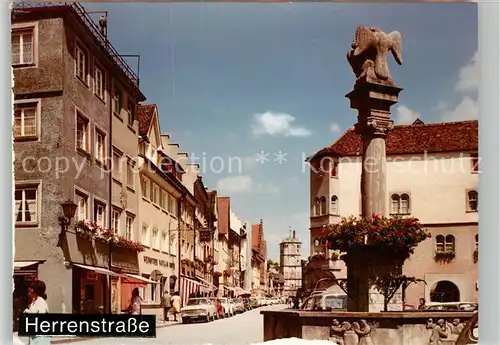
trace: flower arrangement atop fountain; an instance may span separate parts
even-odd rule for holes
[[[85,220],[76,222],[75,227],[75,232],[80,236],[87,239],[101,241],[112,244],[118,247],[126,248],[141,252],[145,250],[145,247],[141,243],[130,240],[120,236],[113,230],[105,228],[94,222],[89,221]]]
[[[326,257],[325,253],[321,252],[315,252],[309,257],[309,261],[318,260],[325,260],[326,258]]]
[[[426,230],[422,228],[418,219],[412,217],[404,218],[400,216],[390,217],[391,218],[375,215],[368,217],[354,217],[342,218],[340,223],[329,226],[328,245],[330,249],[338,250],[345,253],[351,246],[361,246],[365,245],[382,247],[388,249],[399,249],[413,253],[414,248],[421,242],[432,236]]]

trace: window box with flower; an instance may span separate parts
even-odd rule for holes
[[[222,273],[218,271],[215,271],[213,274],[214,277],[218,277],[222,276]]]
[[[473,262],[476,263],[478,262],[478,248],[476,248],[473,253]]]
[[[130,240],[120,236],[114,231],[106,228],[99,225],[95,222],[87,221],[78,221],[75,225],[75,231],[77,235],[81,237],[89,240],[100,241],[108,243],[113,245],[116,247],[125,248],[133,250],[137,252],[141,252],[145,250],[145,247],[141,243]]]
[[[223,274],[225,277],[230,277],[232,272],[230,271],[232,270],[225,270],[224,269]]]
[[[321,252],[315,252],[309,257],[309,261],[319,261],[327,259],[325,253]]]
[[[436,262],[448,262],[452,261],[455,257],[456,255],[454,251],[436,251],[434,255],[434,258]]]

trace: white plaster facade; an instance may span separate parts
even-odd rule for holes
[[[407,291],[406,302],[415,306],[421,297],[431,302],[431,291],[439,281],[449,281],[458,287],[461,301],[477,301],[477,265],[472,259],[474,251],[477,247],[477,226],[478,222],[477,201],[478,182],[477,163],[477,150],[463,150],[465,151],[405,154],[397,155],[388,153],[386,168],[387,194],[386,198],[388,214],[392,214],[397,203],[392,201],[392,196],[396,194],[407,199],[403,206],[403,213],[419,218],[420,222],[431,232],[432,237],[420,244],[413,255],[405,263],[404,274],[426,279],[428,285],[420,284],[411,285]],[[342,216],[357,215],[361,214],[361,199],[360,182],[361,168],[361,156],[346,156],[335,158],[324,158],[325,163],[329,160],[337,162],[336,176],[329,175],[321,178],[311,171],[310,178],[311,231],[310,242],[310,252],[325,251],[325,243],[320,240],[326,235],[322,225],[339,222]],[[454,239],[452,246],[456,257],[449,263],[438,262],[434,257],[439,247],[436,236],[452,235]],[[341,270],[335,273],[338,278],[346,278],[345,264],[340,262]],[[323,196],[326,200],[325,207],[319,201]]]

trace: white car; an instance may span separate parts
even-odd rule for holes
[[[225,317],[232,316],[235,314],[234,309],[234,305],[231,303],[230,302],[228,298],[222,297],[220,298],[219,299],[221,304],[224,309],[224,314]]]
[[[207,322],[215,320],[217,316],[216,306],[207,298],[190,298],[187,302],[185,307],[181,308],[181,314],[182,322],[185,323],[200,320]]]

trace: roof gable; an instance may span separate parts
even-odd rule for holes
[[[155,112],[156,105],[152,104],[154,105],[139,105],[138,108],[139,131],[139,135],[142,136],[147,136],[151,127]]]
[[[387,155],[432,153],[445,152],[474,151],[478,151],[478,120],[442,123],[426,124],[418,120],[411,125],[399,125],[389,132],[386,143],[386,150]],[[308,159],[317,158],[328,155],[341,156],[357,156],[362,155],[362,140],[352,127],[344,133],[341,137],[330,146],[323,148]]]

